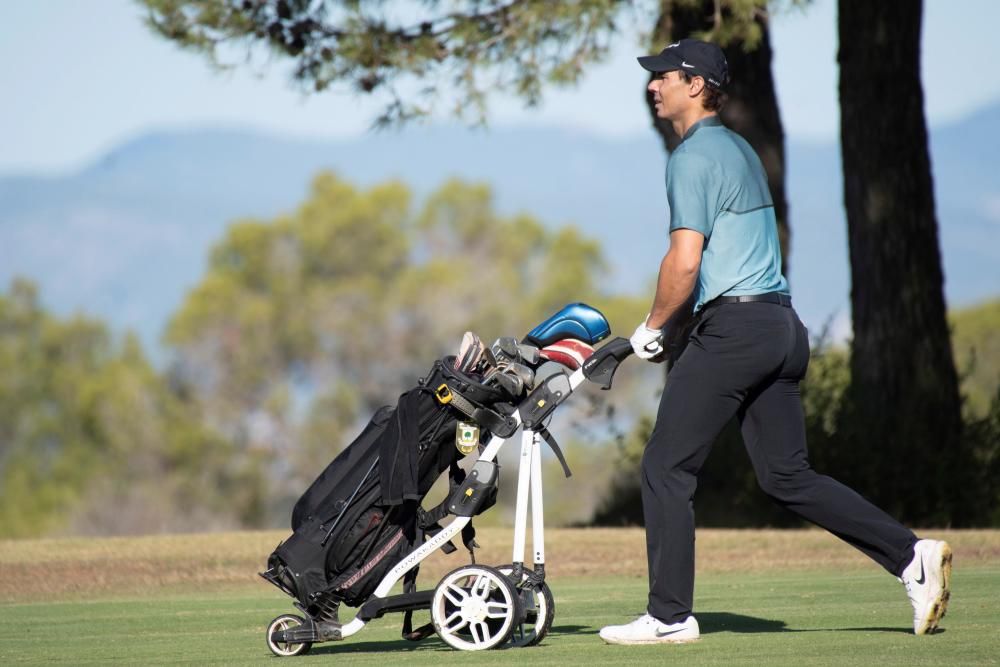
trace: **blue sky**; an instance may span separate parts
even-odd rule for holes
[[[204,60],[152,35],[141,22],[142,9],[128,0],[38,0],[5,4],[0,39],[0,172],[60,172],[78,168],[125,140],[152,129],[200,126],[233,126],[259,128],[283,134],[320,137],[352,136],[365,132],[378,107],[374,101],[341,93],[304,96],[287,79],[287,68],[279,62],[218,74]],[[1000,3],[992,0],[925,0],[923,64],[927,114],[931,124],[954,120],[1000,98],[1000,80],[995,67],[1000,55],[994,32],[1000,21]],[[808,10],[775,16],[773,23],[774,69],[786,133],[793,137],[823,140],[837,137],[836,1],[816,0]],[[634,37],[622,37],[608,62],[592,70],[579,88],[549,93],[542,108],[525,110],[517,100],[494,99],[492,125],[570,125],[608,136],[648,132],[648,118],[641,100],[645,77],[633,59],[641,53]]]

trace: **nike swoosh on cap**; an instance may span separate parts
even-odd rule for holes
[[[681,65],[684,67],[690,68],[694,68],[696,66],[687,63],[686,61],[682,61]]]

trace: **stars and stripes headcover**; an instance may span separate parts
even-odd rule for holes
[[[564,365],[573,370],[579,369],[582,365],[594,352],[594,347],[584,342],[570,337],[543,348],[539,353],[542,358]]]

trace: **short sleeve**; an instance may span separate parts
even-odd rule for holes
[[[717,175],[717,166],[710,160],[700,155],[678,150],[669,158],[666,174],[666,186],[668,203],[670,210],[670,232],[680,229],[689,229],[699,232],[707,238],[711,236],[715,220],[719,210],[720,185]]]

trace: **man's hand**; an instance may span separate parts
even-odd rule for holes
[[[642,359],[649,360],[659,355],[663,352],[663,332],[657,329],[652,329],[646,326],[645,319],[636,329],[630,340],[633,349],[636,355]]]

